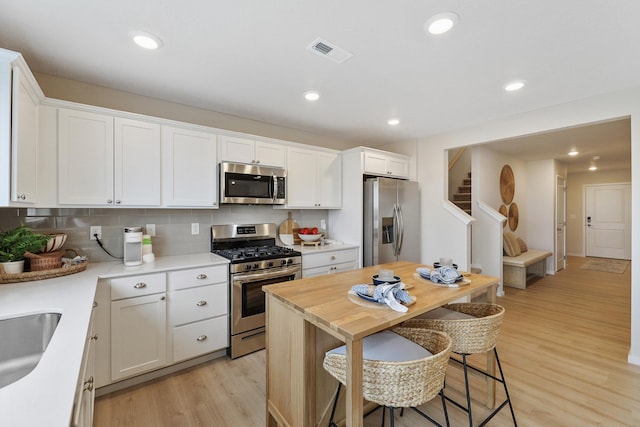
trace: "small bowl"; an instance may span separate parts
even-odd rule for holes
[[[386,279],[388,280],[379,279],[379,275],[375,275],[371,278],[373,279],[373,284],[375,285],[379,285],[387,283],[388,284],[392,284],[399,283],[402,279],[398,276],[394,276],[392,280]]]
[[[322,234],[318,234],[312,235],[314,234],[298,234],[299,238],[302,240],[310,242],[316,241],[322,237]]]
[[[67,239],[67,235],[63,233],[58,234],[50,234],[50,238],[46,244],[46,245],[42,252],[46,253],[53,252],[59,249],[63,246]]]
[[[440,263],[438,262],[434,262],[433,265],[434,268],[438,268],[441,267]],[[458,265],[454,263],[452,265],[453,268],[458,269]]]

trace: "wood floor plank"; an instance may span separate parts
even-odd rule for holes
[[[586,258],[570,257],[568,269],[535,281],[525,290],[505,288],[506,295],[496,300],[507,309],[498,341],[498,349],[509,387],[519,425],[528,427],[623,426],[640,426],[640,366],[627,364],[630,338],[631,266],[622,274],[578,269]],[[151,382],[97,398],[94,423],[95,427],[144,427],[265,426],[265,387],[264,350],[235,360],[221,358]],[[447,393],[459,397],[462,384],[461,370],[452,364],[447,371]],[[476,422],[488,411],[481,406],[483,386],[482,378],[471,378],[474,397],[474,418]],[[396,416],[396,427],[426,425],[424,420],[412,411],[406,411],[402,418]],[[451,426],[464,426],[467,422],[466,414],[449,404]],[[508,409],[503,409],[488,426],[513,426]],[[443,420],[440,402],[436,399],[421,408],[438,420]],[[377,411],[365,419],[365,426],[380,426],[381,411]],[[504,394],[498,386],[498,399]],[[483,358],[476,358],[473,362],[482,363]]]

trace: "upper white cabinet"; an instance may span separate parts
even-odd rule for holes
[[[38,111],[40,102],[45,98],[43,94],[21,55],[16,52],[0,49],[0,169],[4,175],[0,182],[7,183],[0,186],[0,206],[32,204],[37,202],[37,183],[39,169],[38,160]]]
[[[287,150],[287,207],[308,208],[339,209],[342,204],[342,177],[341,158],[337,152],[324,151],[290,146]]]
[[[220,148],[220,161],[227,161],[243,163],[249,163],[272,166],[285,167],[285,146],[280,144],[256,140],[221,135],[219,138]]]
[[[170,207],[205,207],[214,208],[218,207],[217,147],[215,134],[166,126],[162,126],[162,147],[163,205]]]
[[[408,179],[409,177],[409,161],[408,157],[374,150],[367,149],[363,151],[364,173],[366,174]]]
[[[58,170],[59,204],[115,206],[160,206],[161,191],[160,186],[160,126],[156,124],[95,113],[61,108],[58,112]]]

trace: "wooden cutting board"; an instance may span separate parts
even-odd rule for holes
[[[288,218],[284,221],[281,224],[278,231],[281,241],[285,244],[293,244],[294,234],[294,229],[299,229],[298,223],[294,220],[293,220],[291,212],[288,212]]]

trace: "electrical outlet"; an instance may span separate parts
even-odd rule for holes
[[[102,238],[102,230],[101,226],[91,226],[90,229],[90,240],[96,240],[95,234],[96,235],[97,233],[97,238],[100,239]]]
[[[321,219],[321,229],[325,230],[326,228],[326,223],[325,219]]]
[[[192,223],[191,226],[191,234],[194,235],[198,235],[199,233],[199,223]]]
[[[145,226],[146,234],[150,236],[151,237],[156,236],[156,228],[155,224],[146,224]]]

